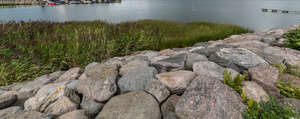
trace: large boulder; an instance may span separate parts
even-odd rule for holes
[[[8,93],[0,95],[0,109],[2,109],[10,106],[16,102],[17,100],[17,95],[11,93]]]
[[[254,67],[249,69],[249,74],[252,80],[258,84],[266,90],[269,95],[274,96],[280,96],[280,90],[277,88],[276,83],[278,82],[279,78],[279,70],[277,68],[270,65],[263,64],[256,67]]]
[[[257,66],[261,64],[268,64],[264,59],[252,52],[246,49],[242,48],[222,48],[216,52],[209,57],[209,60],[213,61],[218,64],[225,67],[231,68],[238,71],[244,71],[249,69],[250,68]]]
[[[134,69],[141,67],[148,67],[149,65],[149,61],[147,61],[143,59],[135,59],[131,61],[124,65],[120,68],[120,75],[123,75],[129,72]]]
[[[113,97],[104,107],[97,117],[94,119],[161,119],[161,117],[159,105],[155,99],[149,94],[143,91],[138,91],[140,92],[133,92]]]
[[[181,97],[176,95],[172,95],[162,104],[161,108],[162,116],[163,114],[163,119],[177,119],[175,111],[175,107],[177,103],[180,98]]]
[[[185,65],[187,70],[192,70],[193,66],[194,63],[202,61],[208,61],[208,58],[206,56],[195,53],[188,53],[188,56],[187,54]]]
[[[100,111],[104,106],[104,104],[102,103],[97,102],[93,99],[91,99],[87,97],[84,96],[80,104],[80,109],[82,109],[86,111],[86,115],[90,118],[94,118]]]
[[[228,86],[224,84],[219,80],[213,77],[203,76],[199,76],[194,79],[179,100],[176,105],[176,113],[178,117],[186,119],[197,119],[195,118],[202,119],[242,119],[242,113],[246,108],[246,107],[238,93]]]
[[[70,112],[58,117],[58,119],[88,119],[88,118],[85,113],[87,113],[83,110],[76,110],[71,112]]]
[[[202,61],[200,62],[194,63],[193,67],[193,71],[198,75],[202,76],[203,75],[217,78],[219,80],[223,81],[224,79],[224,73],[226,69],[227,71],[232,73],[232,77],[234,77],[239,74],[238,72],[232,69],[228,68],[224,68],[213,62],[209,61]]]
[[[35,111],[22,111],[22,112],[15,114],[10,115],[6,118],[3,119],[54,119],[53,115],[50,115],[42,113]]]
[[[25,92],[11,91],[5,91],[7,92],[3,93],[3,95],[16,95],[17,97],[16,102],[12,104],[14,105],[12,106],[19,106],[23,107],[25,102],[25,101],[34,96],[35,95],[30,92]]]
[[[8,116],[17,114],[18,113],[22,111],[23,111],[21,107],[17,106],[13,106],[5,109],[0,110],[0,118],[3,119],[7,119]]]
[[[264,89],[256,83],[252,81],[243,81],[242,86],[242,88],[247,98],[253,99],[255,101],[259,102],[264,101],[262,102],[267,102],[269,98],[268,95]]]
[[[35,96],[27,100],[24,105],[25,110],[31,110],[53,114],[58,115],[66,113],[70,111],[76,110],[79,106],[80,100],[79,96],[76,94],[74,90],[68,88],[67,86],[68,82],[62,82],[58,83],[50,84],[46,85],[39,90]]]
[[[72,68],[67,71],[59,77],[56,81],[56,82],[69,81],[75,80],[79,78],[79,77],[82,72],[82,70],[78,67],[74,67],[76,68]]]
[[[79,81],[77,87],[78,92],[82,93],[83,95],[96,100],[100,102],[106,101],[107,100],[116,93],[117,89],[116,80],[118,76],[118,69],[117,65],[99,64],[97,64],[93,66],[84,71],[84,73],[79,77]]]
[[[195,73],[190,71],[181,70],[179,71],[171,72],[167,72],[156,75],[156,78],[160,81],[170,89],[172,93],[182,94],[188,86],[193,79],[194,79],[196,75]]]
[[[168,88],[160,81],[156,79],[152,79],[146,87],[145,90],[146,91],[151,94],[156,98],[159,103],[163,102],[170,94],[170,92]]]
[[[185,68],[185,62],[187,54],[185,53],[181,53],[183,54],[179,54],[175,56],[169,57],[171,58],[167,58],[154,62],[152,62],[152,65],[156,67],[159,71],[160,72],[166,72],[173,71],[184,70]]]
[[[125,93],[127,92],[140,90],[144,90],[149,83],[154,77],[157,73],[157,70],[155,68],[151,67],[141,67],[134,69],[130,71],[123,76],[118,80],[118,85],[120,89],[121,93]]]

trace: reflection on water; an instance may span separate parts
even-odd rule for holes
[[[148,19],[169,20],[182,22],[184,23],[194,21],[208,21],[220,23],[226,23],[239,25],[258,31],[292,25],[299,24],[300,14],[288,14],[264,12],[261,11],[262,8],[281,9],[291,11],[300,11],[300,0],[123,0],[122,3],[102,4],[69,5],[48,6],[42,7],[36,6],[28,7],[6,8],[0,9],[0,20],[5,22],[13,20],[18,21],[22,20],[26,21],[33,20],[60,21],[59,22],[69,21],[102,20],[115,23],[126,21],[134,21],[144,19]]]

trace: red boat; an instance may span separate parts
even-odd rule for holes
[[[52,2],[48,3],[48,5],[56,5],[56,3],[55,2]]]

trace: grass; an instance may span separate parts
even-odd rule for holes
[[[0,3],[0,6],[14,6],[27,5],[33,5],[29,3],[22,3],[24,4],[16,3]]]
[[[249,30],[233,25],[223,24],[217,24],[206,22],[195,22],[184,24],[169,21],[141,20],[143,21],[130,22],[126,22],[118,24],[110,24],[100,21],[78,22],[67,22],[63,23],[47,22],[12,22],[4,24],[0,24],[0,86],[22,81],[33,79],[44,74],[59,70],[64,70],[77,66],[82,67],[93,61],[101,62],[109,58],[116,56],[122,56],[134,53],[134,52],[144,50],[159,50],[168,48],[185,47],[190,46],[198,42],[203,42],[211,40],[217,40],[225,38],[231,35],[245,33],[249,32]]]
[[[287,38],[287,46],[288,48],[292,48],[298,50],[300,50],[300,29],[296,29],[298,30],[294,30],[289,32],[285,34],[285,38]]]

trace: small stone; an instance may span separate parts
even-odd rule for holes
[[[86,115],[91,118],[94,118],[100,111],[104,106],[104,104],[103,103],[99,103],[92,99],[88,99],[90,98],[84,96],[82,101],[80,105],[80,109],[82,109],[86,110]]]
[[[280,96],[280,90],[277,88],[276,83],[278,82],[279,78],[279,73],[278,69],[270,65],[263,64],[256,67],[252,68],[249,69],[249,72],[251,79],[252,80],[265,89],[269,95],[277,97],[278,96]]]
[[[15,103],[17,100],[17,95],[9,93],[5,94],[0,95],[0,109],[3,109],[8,107]]]
[[[147,67],[149,66],[149,62],[144,60],[137,59],[132,61],[131,61],[124,65],[120,68],[120,75],[122,75],[122,76],[127,73],[134,69],[141,67]]]
[[[188,119],[198,119],[196,118],[203,119],[242,119],[242,113],[247,107],[243,102],[239,94],[231,88],[223,83],[219,80],[213,77],[203,76],[199,76],[194,79],[179,100],[176,105],[176,113],[179,118]]]
[[[194,62],[195,63],[201,61],[208,61],[207,57],[206,56],[194,53],[190,53],[187,55],[186,62],[186,69],[191,70],[192,70]]]
[[[140,92],[132,92],[125,94],[113,97],[111,100],[109,100],[102,110],[95,119],[161,119],[161,117],[159,105],[155,99],[149,94],[143,91],[138,91]]]
[[[262,102],[260,101],[267,102],[269,98],[269,97],[265,90],[260,86],[256,83],[252,81],[243,81],[242,86],[242,88],[247,98],[252,99],[257,102]]]
[[[163,119],[178,119],[176,118],[175,107],[177,103],[180,98],[181,97],[176,95],[172,95],[162,104],[161,109],[163,117]]]
[[[185,68],[185,62],[187,54],[185,53],[181,53],[183,54],[179,54],[175,56],[171,56],[173,57],[163,59],[156,62],[152,62],[152,65],[158,69],[160,73],[161,72],[166,72],[173,71],[184,70]]]
[[[100,102],[106,101],[107,100],[116,93],[117,89],[116,80],[118,76],[118,69],[117,65],[97,64],[92,67],[89,68],[80,76],[78,85],[77,86],[77,91],[88,97],[96,100]]]
[[[118,85],[120,89],[121,93],[125,93],[133,91],[144,90],[149,83],[154,77],[157,73],[157,70],[155,68],[151,67],[140,67],[135,69],[134,69],[130,71],[123,76],[118,80]]]
[[[17,106],[12,106],[14,107],[10,107],[5,109],[0,110],[0,118],[3,119],[7,119],[8,116],[17,114],[18,113],[22,111],[23,111],[21,107]]]
[[[74,68],[70,69],[67,71],[61,76],[56,80],[56,82],[69,81],[73,80],[77,80],[79,77],[82,71],[79,67]]]
[[[170,94],[170,91],[168,89],[163,83],[156,79],[152,79],[146,87],[145,91],[146,91],[151,94],[157,99],[159,103],[163,102]]]
[[[196,75],[195,73],[190,71],[180,70],[181,71],[169,72],[163,73],[156,75],[156,78],[169,88],[174,95],[174,93],[178,94],[182,94]]]
[[[85,114],[85,110],[77,110],[70,112],[63,115],[57,118],[60,119],[88,119],[88,118]]]

